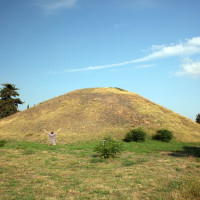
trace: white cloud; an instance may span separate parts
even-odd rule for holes
[[[190,39],[185,42],[174,45],[174,44],[168,46],[164,45],[158,46],[160,45],[154,45],[153,44],[152,49],[154,52],[145,57],[139,60],[147,61],[153,59],[169,57],[178,56],[187,56],[195,54],[200,53],[200,37],[195,37],[191,39]]]
[[[139,65],[134,68],[140,69],[143,68],[151,68],[155,66],[155,64],[145,64],[143,65]]]
[[[162,49],[166,46],[164,45],[152,45],[151,50],[153,51],[157,51]]]
[[[182,63],[181,68],[181,70],[175,74],[178,75],[188,75],[193,77],[194,78],[198,78],[196,77],[200,76],[200,62],[196,61],[198,62],[194,62],[192,59],[188,58],[185,58]]]
[[[193,38],[188,40],[188,43],[189,45],[200,46],[200,37],[195,37]]]
[[[53,11],[66,8],[72,8],[77,2],[77,0],[36,0],[36,4],[41,7],[47,11]]]
[[[92,66],[84,68],[79,68],[67,70],[63,71],[65,72],[76,72],[80,71],[97,70],[106,68],[110,68],[127,65],[129,64],[145,62],[152,60],[164,58],[173,57],[179,57],[188,56],[200,53],[200,35],[199,37],[195,37],[191,39],[189,39],[184,42],[178,43],[180,44],[162,45],[152,45],[152,53],[146,56],[141,58],[123,62],[111,64],[102,65]]]

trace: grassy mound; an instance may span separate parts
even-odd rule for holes
[[[55,98],[45,101],[31,108],[0,120],[0,139],[13,139],[35,141],[45,141],[49,139],[42,129],[52,130],[56,130],[61,127],[62,130],[57,137],[57,142],[70,142],[88,140],[101,138],[108,135],[108,134],[115,138],[123,138],[128,130],[140,126],[144,128],[148,133],[150,138],[159,128],[165,128],[173,131],[175,140],[195,142],[200,141],[200,126],[191,120],[184,117],[174,112],[148,100],[137,94],[118,88],[87,88],[73,91]]]

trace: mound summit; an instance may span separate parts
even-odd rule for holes
[[[200,141],[200,126],[191,120],[148,100],[137,94],[117,88],[89,88],[85,89],[76,90],[41,103],[33,107],[15,114],[6,118],[0,120],[0,139],[14,139],[21,140],[44,141],[48,140],[48,136],[43,131],[43,129],[52,130],[56,130],[61,127],[62,130],[57,137],[57,141],[65,143],[69,142],[96,139],[101,139],[106,135],[110,135],[116,138],[124,138],[125,133],[130,129],[141,125],[150,135],[155,134],[155,131],[161,128],[166,128],[174,132],[175,140],[183,141],[198,142]]]

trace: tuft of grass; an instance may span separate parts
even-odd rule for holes
[[[200,198],[200,182],[199,177],[195,176],[185,178],[181,184],[179,182],[176,186],[176,190],[171,193],[172,199],[175,200],[180,200],[178,199],[187,200],[199,200]]]
[[[92,163],[101,163],[106,162],[106,160],[102,158],[93,158],[89,161]]]
[[[147,161],[147,159],[143,159],[139,158],[140,159],[132,160],[126,160],[121,164],[126,167],[134,165],[143,163]]]
[[[2,147],[9,141],[4,140],[0,140],[0,147]]]
[[[35,153],[35,151],[31,149],[24,149],[23,154],[26,155],[31,155]]]
[[[97,194],[98,197],[102,197],[107,195],[110,194],[110,191],[106,190],[103,190],[97,189],[95,190],[91,193]]]

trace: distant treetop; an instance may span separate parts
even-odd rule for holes
[[[14,84],[6,83],[4,83],[2,89],[0,89],[0,118],[3,118],[13,114],[17,112],[18,112],[18,104],[23,104],[23,101],[22,103],[21,99],[15,97],[19,96],[19,93],[17,92],[18,88],[16,88]]]
[[[200,124],[200,112],[196,117],[196,122]]]

